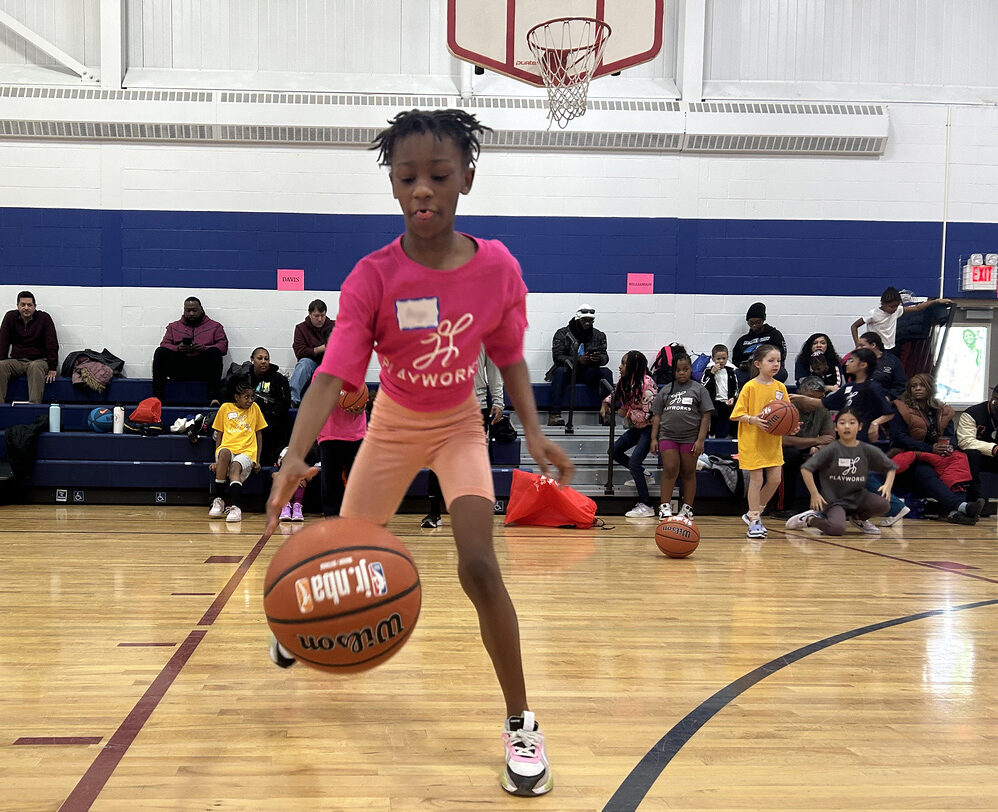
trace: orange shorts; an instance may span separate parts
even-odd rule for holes
[[[376,398],[367,432],[350,472],[341,510],[341,516],[362,519],[383,525],[393,517],[416,474],[423,468],[431,468],[438,477],[445,502],[448,506],[458,497],[472,495],[495,501],[492,475],[480,404],[473,396],[457,407],[439,412],[419,412],[405,408],[380,391]]]

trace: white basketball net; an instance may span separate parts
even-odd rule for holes
[[[601,61],[604,49],[611,30],[609,25],[593,18],[558,18],[535,26],[527,34],[528,44],[537,61],[540,73],[547,90],[549,102],[549,129],[553,121],[561,128],[565,128],[568,122],[586,112],[588,86],[594,72]]]

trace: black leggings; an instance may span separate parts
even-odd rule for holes
[[[321,466],[320,477],[322,509],[325,517],[339,516],[347,479],[362,441],[327,440],[319,443]]]

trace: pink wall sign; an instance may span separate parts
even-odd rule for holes
[[[281,291],[285,290],[300,291],[304,291],[304,269],[277,269],[277,290]]]
[[[654,274],[646,273],[627,273],[627,294],[654,294]]]

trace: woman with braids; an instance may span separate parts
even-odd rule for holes
[[[623,418],[625,430],[615,443],[613,449],[613,459],[632,473],[640,501],[624,515],[631,518],[653,518],[656,511],[650,506],[651,500],[643,463],[650,450],[652,430],[650,408],[657,394],[657,386],[653,378],[649,376],[646,356],[637,350],[631,350],[624,355],[619,366],[619,377],[614,393],[603,400],[600,410],[600,418],[607,419],[613,405],[617,406],[617,414]],[[635,449],[629,457],[626,453],[631,447]]]
[[[459,581],[477,610],[482,637],[504,694],[506,718],[503,736],[507,760],[501,784],[510,793],[528,796],[545,794],[553,787],[542,734],[527,703],[516,614],[502,578],[493,547],[493,484],[480,408],[472,387],[481,345],[499,369],[520,420],[529,452],[545,476],[556,466],[565,485],[574,470],[563,450],[542,435],[523,353],[527,293],[518,263],[501,242],[470,237],[453,229],[458,198],[472,189],[480,135],[487,130],[474,116],[459,110],[411,111],[399,113],[373,142],[404,216],[405,230],[400,237],[359,261],[342,285],[337,322],[321,365],[301,404],[285,460],[274,482],[268,505],[269,529],[277,526],[279,512],[301,480],[315,474],[303,459],[341,393],[361,388],[372,351],[376,346],[381,368],[379,389],[367,434],[354,463],[343,500],[341,515],[384,525],[392,518],[417,471],[428,467],[437,473],[452,521]],[[270,655],[277,664],[288,668],[295,660],[274,640]]]

